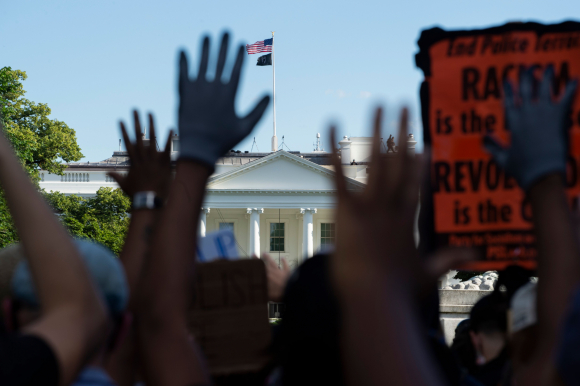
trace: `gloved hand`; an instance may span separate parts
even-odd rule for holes
[[[511,143],[510,147],[504,147],[488,135],[484,139],[484,147],[490,152],[497,163],[510,175],[514,177],[524,191],[528,191],[531,186],[541,178],[549,174],[559,173],[565,176],[566,170],[566,161],[568,150],[568,132],[569,126],[567,121],[577,87],[576,79],[567,83],[562,98],[558,101],[553,101],[551,87],[554,77],[554,71],[553,66],[548,66],[539,87],[537,100],[533,100],[533,77],[532,68],[523,72],[520,80],[519,91],[520,103],[516,103],[512,87],[508,81],[504,82],[504,103],[506,128],[511,132]]]
[[[204,38],[199,71],[195,80],[190,80],[188,73],[188,64],[186,55],[182,50],[180,60],[179,91],[180,96],[178,125],[180,141],[180,159],[192,159],[203,163],[213,169],[216,161],[248,135],[260,119],[268,105],[270,97],[265,95],[247,116],[240,118],[236,115],[234,104],[239,82],[244,56],[244,47],[240,46],[230,79],[226,84],[221,79],[226,61],[229,37],[226,32],[223,36],[217,63],[214,81],[208,81],[205,76],[208,65],[210,41],[208,36]]]

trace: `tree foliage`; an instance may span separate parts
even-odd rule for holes
[[[22,161],[32,178],[38,178],[38,170],[42,169],[55,174],[62,174],[66,166],[61,163],[81,160],[83,156],[77,142],[75,130],[67,126],[64,122],[49,118],[51,111],[47,104],[33,102],[24,98],[25,92],[22,82],[28,77],[25,72],[18,70],[13,70],[9,67],[3,67],[0,71],[0,103],[2,107],[2,116],[5,134],[11,142],[17,155]]]
[[[16,154],[34,182],[38,182],[40,169],[56,174],[62,175],[66,166],[62,162],[71,162],[80,160],[83,156],[77,141],[75,130],[69,127],[63,122],[49,118],[51,111],[46,104],[32,102],[24,97],[25,91],[22,83],[27,77],[26,72],[3,66],[0,70],[0,105],[2,122],[4,127],[4,133],[11,143]],[[11,217],[2,191],[0,189],[0,248],[19,240]],[[92,219],[93,224],[100,224],[100,220]],[[101,210],[106,210],[103,203]],[[105,238],[101,231],[100,237]]]
[[[130,199],[122,193],[121,189],[100,188],[95,197],[85,198],[75,195],[65,195],[59,192],[45,193],[46,199],[58,214],[62,222],[74,237],[88,238],[103,244],[109,248],[118,255],[121,251],[129,224],[129,212],[131,205]]]

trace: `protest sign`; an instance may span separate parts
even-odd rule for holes
[[[220,260],[196,265],[195,294],[194,304],[190,316],[190,328],[203,351],[212,374],[221,375],[236,373],[254,372],[263,368],[270,359],[271,333],[268,318],[267,299],[267,283],[264,263],[258,259],[245,259],[236,261]]]
[[[421,86],[421,103],[424,140],[430,151],[429,183],[423,188],[421,221],[422,241],[427,251],[446,246],[475,247],[481,249],[484,260],[472,263],[468,269],[481,270],[499,269],[514,263],[530,268],[535,268],[535,237],[532,231],[532,213],[524,193],[512,178],[501,171],[483,147],[482,139],[488,133],[509,145],[509,132],[505,129],[503,103],[503,81],[508,78],[517,88],[520,71],[533,65],[535,79],[540,80],[547,65],[553,65],[555,70],[553,89],[555,95],[560,95],[567,81],[580,78],[580,22],[566,22],[554,25],[544,25],[536,23],[512,23],[488,29],[465,31],[445,31],[439,28],[423,31],[418,42],[420,50],[416,57],[416,64],[423,71],[425,79]],[[572,111],[572,126],[570,130],[570,154],[568,159],[566,185],[571,204],[580,192],[580,98],[576,98]]]
[[[220,258],[224,258],[230,260],[235,260],[239,258],[239,254],[235,237],[233,231],[230,229],[225,229],[207,233],[206,237],[199,237],[197,245],[197,260],[200,262],[209,262]]]

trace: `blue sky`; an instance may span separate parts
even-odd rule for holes
[[[450,29],[484,27],[515,20],[551,22],[580,18],[580,1],[490,0],[477,2],[464,0],[440,1],[411,0],[399,1],[314,1],[241,1],[237,0],[187,1],[112,0],[82,1],[0,0],[0,67],[7,66],[26,71],[29,77],[25,84],[28,99],[49,104],[54,118],[64,121],[75,130],[86,161],[97,161],[108,157],[118,146],[120,119],[129,120],[132,108],[154,113],[159,131],[164,134],[176,125],[177,90],[176,85],[178,48],[186,48],[195,69],[202,35],[208,33],[212,38],[212,52],[217,52],[217,43],[222,31],[231,30],[235,44],[250,43],[270,37],[270,31],[276,30],[277,122],[279,142],[283,134],[290,150],[311,151],[317,131],[322,134],[324,148],[328,149],[326,135],[329,122],[339,122],[341,135],[362,136],[369,134],[370,111],[378,102],[387,104],[386,137],[395,130],[396,111],[403,102],[413,109],[413,132],[420,141],[421,136],[418,118],[418,89],[422,74],[413,66],[417,39],[421,30],[436,25]],[[271,67],[255,67],[257,55],[248,55],[237,103],[238,114],[245,114],[264,93],[270,93],[272,85]],[[272,111],[270,107],[250,138],[236,148],[249,151],[254,135],[260,151],[269,151],[272,132]]]

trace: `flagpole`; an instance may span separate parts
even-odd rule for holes
[[[276,133],[276,108],[275,85],[275,56],[274,39],[274,35],[275,31],[272,31],[272,57],[273,79],[273,127],[272,148],[272,152],[277,151],[278,143]]]

